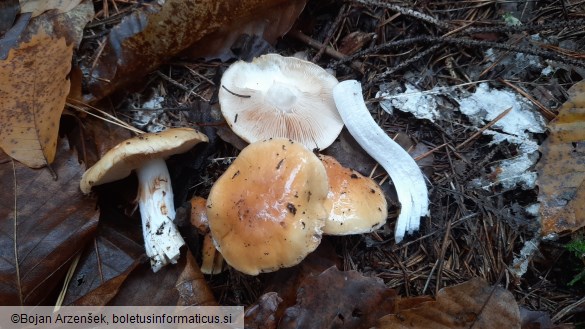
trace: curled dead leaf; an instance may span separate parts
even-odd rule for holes
[[[306,0],[285,1],[281,0],[247,0],[243,1],[187,0],[168,0],[162,5],[152,3],[135,11],[110,31],[104,48],[94,66],[92,62],[81,68],[91,75],[87,77],[91,95],[87,95],[87,101],[94,101],[102,98],[121,87],[137,80],[156,68],[166,60],[192,47],[191,56],[209,56],[228,49],[241,34],[266,34],[280,36],[286,33],[305,5]],[[257,23],[249,25],[250,21]]]
[[[355,271],[339,271],[336,267],[332,267],[318,275],[306,277],[297,292],[297,304],[285,310],[284,315],[280,321],[279,328],[370,328],[378,318],[395,310],[395,304],[397,297],[396,293],[393,289],[387,288],[381,279],[366,277]]]
[[[457,285],[441,289],[438,294],[435,301],[421,303],[417,307],[403,310],[395,314],[390,314],[381,318],[375,328],[384,329],[412,329],[417,328],[456,329],[479,328],[485,329],[520,328],[520,311],[513,295],[505,289],[498,287],[490,287],[483,279],[475,278],[467,282]]]

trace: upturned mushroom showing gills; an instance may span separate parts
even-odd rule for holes
[[[318,246],[321,240],[322,230],[327,213],[324,204],[328,191],[327,175],[324,166],[315,154],[299,143],[282,137],[250,144],[245,148],[212,187],[207,202],[208,221],[214,242],[228,264],[243,273],[254,275],[296,265]]]
[[[249,143],[276,137],[292,139],[310,149],[325,149],[337,138],[344,124],[337,111],[332,95],[333,87],[338,84],[337,79],[316,64],[293,57],[285,57],[275,54],[267,54],[254,59],[251,63],[240,61],[231,65],[222,76],[219,92],[219,100],[222,114],[233,132]]]
[[[150,260],[154,273],[167,264],[176,262],[180,255],[180,247],[184,245],[184,241],[174,223],[175,212],[170,175],[164,159],[172,155],[186,152],[199,143],[208,141],[207,136],[195,130],[188,128],[173,128],[159,133],[143,134],[125,141],[119,144],[105,154],[97,163],[86,171],[82,177],[80,184],[80,188],[83,193],[88,194],[93,186],[112,182],[129,176],[132,170],[136,170],[139,183],[138,200],[142,221],[146,253]]]

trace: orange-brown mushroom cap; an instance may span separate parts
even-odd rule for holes
[[[328,191],[327,175],[321,162],[316,155],[299,143],[286,139],[278,138],[254,143],[245,148],[213,186],[207,201],[209,226],[216,245],[229,265],[242,272],[253,275],[295,265],[318,246],[327,212],[323,205]]]
[[[387,214],[387,203],[383,192],[378,184],[371,179],[362,175],[358,172],[344,167],[333,157],[324,155],[320,155],[328,176],[329,190],[325,205],[329,212],[329,216],[325,223],[323,230],[323,234],[334,235],[361,234],[371,232],[379,228],[386,222]]]

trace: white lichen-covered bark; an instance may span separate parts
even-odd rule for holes
[[[363,99],[361,84],[353,79],[339,83],[333,90],[333,96],[338,110],[348,130],[364,150],[382,166],[388,173],[394,184],[401,206],[401,210],[395,229],[395,241],[400,242],[404,237],[406,232],[411,233],[419,229],[420,217],[428,215],[429,208],[428,192],[423,174],[414,159],[400,146],[395,142],[379,127],[370,114]]]
[[[146,253],[150,260],[153,271],[156,272],[164,266],[170,263],[176,263],[180,255],[180,249],[185,243],[173,221],[175,217],[175,211],[170,176],[164,159],[155,159],[147,162],[140,168],[137,171],[139,182],[138,200],[142,221]]]

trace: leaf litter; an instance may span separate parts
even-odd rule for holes
[[[76,254],[80,252],[93,234],[97,226],[98,216],[94,200],[84,197],[76,186],[84,171],[78,163],[76,151],[70,150],[65,139],[59,139],[58,157],[51,167],[57,178],[56,180],[48,169],[32,170],[17,162],[11,161],[0,164],[0,179],[4,188],[0,204],[0,253],[0,305],[35,305],[46,302],[66,273],[69,264]]]
[[[390,116],[374,104],[371,109],[376,119],[389,134],[404,133],[429,149],[421,156],[434,158],[428,178],[432,185],[433,216],[426,224],[420,235],[401,245],[394,245],[391,238],[392,218],[387,227],[371,235],[333,240],[338,260],[346,270],[357,269],[366,276],[375,276],[383,279],[386,286],[397,290],[403,296],[429,293],[437,295],[441,288],[478,276],[497,283],[505,272],[503,285],[516,294],[518,301],[531,309],[555,314],[554,322],[578,320],[579,302],[573,290],[568,290],[554,270],[561,265],[547,252],[558,251],[559,247],[545,242],[524,256],[525,276],[517,275],[507,266],[534,235],[535,229],[534,204],[536,194],[535,190],[507,189],[495,184],[488,190],[470,185],[472,178],[484,177],[488,183],[497,182],[497,166],[491,165],[513,157],[519,148],[516,144],[494,143],[491,136],[475,136],[492,121],[484,118],[484,126],[473,127],[468,118],[457,111],[452,111],[453,99],[437,102],[441,114],[448,114],[448,120],[434,122],[413,119],[400,114]],[[467,73],[475,80],[485,71],[491,90],[505,90],[494,79],[505,76],[512,62],[500,62],[501,54],[486,65],[482,41],[487,40],[501,46],[509,40],[510,27],[500,27],[500,10],[516,10],[513,14],[525,23],[514,28],[529,30],[534,22],[550,19],[555,25],[563,14],[575,26],[573,7],[566,11],[558,4],[484,3],[480,6],[465,7],[467,1],[446,4],[434,2],[412,4],[402,3],[393,7],[373,1],[365,0],[358,4],[308,3],[306,13],[298,23],[309,40],[319,40],[321,45],[312,45],[322,66],[336,66],[339,77],[352,78],[366,71],[363,82],[383,81],[390,76],[386,72],[394,70],[392,78],[401,83],[407,82],[421,90],[429,90],[438,85],[462,85],[468,83]],[[214,81],[226,64],[215,61],[208,62],[171,60],[161,69],[173,82],[154,76],[146,84],[162,86],[165,92],[165,119],[168,125],[196,124],[206,129],[221,126],[221,122],[188,119],[193,117],[167,108],[191,108],[188,104],[196,99],[213,99]],[[553,60],[549,51],[536,58],[546,70],[546,74],[532,70],[516,70],[512,78],[523,82],[522,88],[547,107],[554,108],[564,100],[565,86],[572,84],[584,72],[570,60],[575,53],[567,52]],[[394,52],[378,46],[413,36],[443,34],[446,26],[472,22],[477,26],[485,26],[492,31],[468,33],[474,38],[474,46],[443,44],[428,52],[416,42],[405,52]],[[247,278],[231,271],[217,276],[206,277],[222,304],[250,305],[257,300],[265,285],[264,278]],[[214,163],[202,173],[191,172],[192,176],[181,194],[204,196],[222,168],[223,159],[233,158],[238,152],[219,141],[211,150]],[[369,44],[358,45],[362,50],[345,59],[328,50],[338,46],[347,34],[354,31],[377,32]],[[545,43],[558,37],[561,53],[578,35],[572,33],[574,29],[548,25],[539,29]],[[286,37],[275,51],[287,53],[305,46],[298,44],[298,38]],[[90,30],[88,42],[103,37],[103,25],[98,21]],[[408,11],[430,13],[448,23],[429,20],[420,20]],[[368,165],[367,173],[384,182],[384,176]],[[415,84],[407,73],[401,77],[400,72],[406,69],[420,76]],[[279,308],[284,302],[270,294],[273,305],[267,309]],[[365,95],[376,94],[377,84],[370,82]],[[513,55],[527,45],[516,48],[497,48]],[[98,17],[108,17],[108,9],[101,8]],[[534,48],[546,48],[547,44],[533,44]],[[572,51],[580,49],[579,43],[573,43]],[[117,107],[118,114],[124,116],[123,108]],[[350,66],[338,63],[347,59]],[[361,70],[351,71],[360,64]],[[457,147],[468,141],[465,148]],[[124,4],[128,9],[135,5]],[[359,166],[359,159],[352,159]]]

